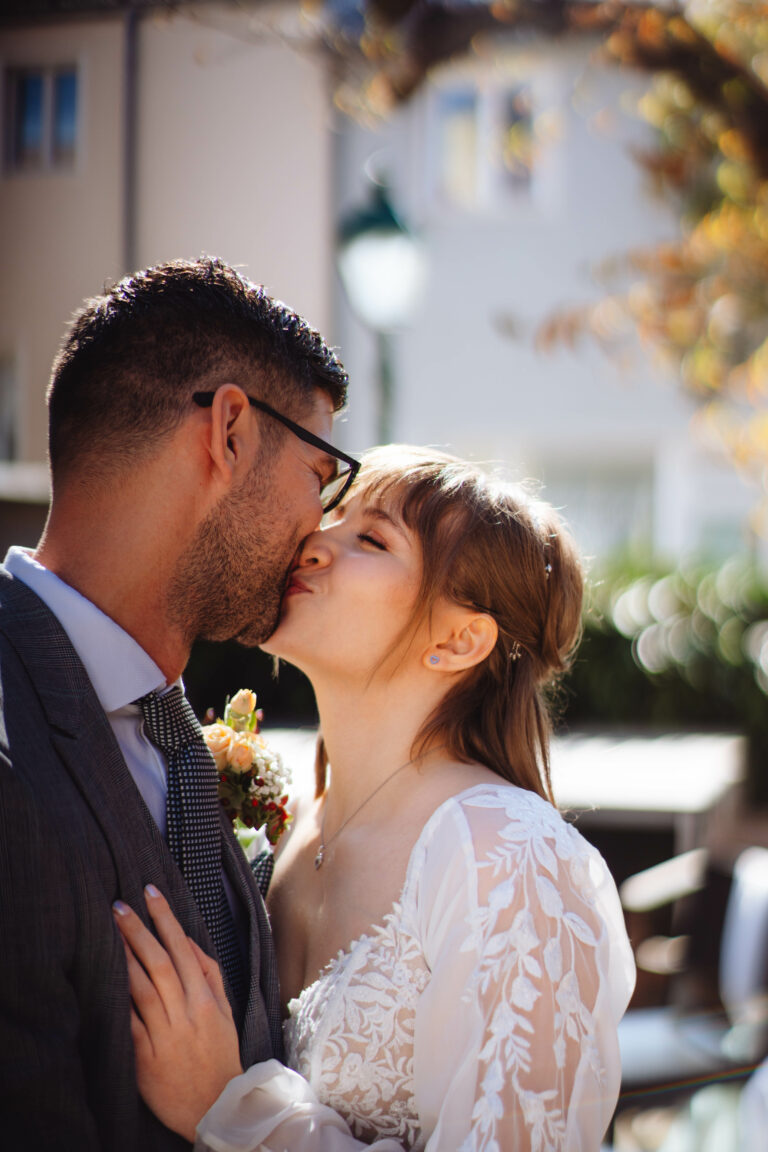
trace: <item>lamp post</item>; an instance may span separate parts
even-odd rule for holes
[[[377,179],[373,184],[370,203],[350,213],[339,225],[337,260],[340,277],[353,312],[375,334],[377,349],[377,374],[378,408],[376,431],[379,444],[392,441],[393,426],[394,378],[392,364],[392,333],[407,323],[423,291],[426,270],[423,247],[398,218],[391,204],[386,185]]]

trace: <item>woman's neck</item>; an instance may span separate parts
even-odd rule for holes
[[[394,773],[412,761],[414,741],[425,720],[439,699],[430,692],[419,691],[415,685],[402,685],[392,680],[378,688],[372,686],[357,690],[316,689],[320,726],[332,771],[333,815],[335,823],[341,823]]]

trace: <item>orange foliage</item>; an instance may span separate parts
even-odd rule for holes
[[[650,69],[655,79],[641,110],[658,131],[658,147],[651,153],[636,154],[639,162],[679,205],[684,226],[680,241],[629,254],[606,270],[610,278],[618,273],[635,280],[631,287],[608,296],[614,314],[621,314],[626,323],[604,326],[605,302],[564,311],[550,319],[539,334],[539,346],[550,347],[559,340],[571,346],[587,335],[613,354],[624,350],[628,326],[662,360],[676,369],[683,386],[699,400],[708,437],[725,447],[738,467],[751,471],[765,484],[768,461],[768,84],[768,26],[768,4],[738,0],[703,0],[689,5],[690,19],[658,9],[620,20],[607,40],[607,49],[618,62]]]

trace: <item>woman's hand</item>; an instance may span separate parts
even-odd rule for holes
[[[242,1072],[237,1034],[217,964],[186,936],[163,896],[151,885],[145,889],[148,910],[163,944],[159,943],[127,905],[118,900],[112,908],[125,943],[132,1001],[131,1025],[136,1057],[138,1086],[145,1103],[165,1125],[193,1142],[197,1125],[231,1079]]]

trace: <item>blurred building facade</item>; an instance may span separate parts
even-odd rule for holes
[[[351,410],[337,437],[355,452],[375,441],[376,341],[351,312],[334,272],[334,238],[339,221],[368,196],[364,168],[374,152],[404,216],[423,241],[428,263],[427,291],[408,328],[393,335],[395,439],[440,446],[545,482],[544,495],[565,510],[586,552],[599,557],[626,550],[673,559],[691,553],[725,554],[752,547],[747,526],[754,494],[691,433],[692,408],[675,385],[638,356],[624,371],[589,344],[537,352],[534,335],[554,309],[597,297],[592,271],[600,261],[674,234],[675,216],[648,191],[629,149],[643,142],[643,127],[630,108],[640,82],[596,61],[588,39],[507,43],[497,36],[464,60],[438,70],[407,104],[376,125],[339,114],[332,101],[334,62],[294,4],[140,3],[71,3],[65,19],[56,4],[34,0],[34,17],[7,22],[0,31],[4,142],[0,204],[0,546],[41,523],[46,497],[44,396],[50,365],[68,316],[106,281],[160,260],[209,252],[230,261],[303,313],[338,345],[352,376]]]
[[[363,169],[367,159],[391,182],[393,200],[424,243],[429,260],[428,289],[411,325],[394,336],[397,386],[395,425],[399,439],[437,443],[480,460],[505,462],[514,474],[543,480],[545,496],[564,509],[587,553],[600,557],[626,552],[673,561],[693,554],[715,558],[756,548],[748,525],[756,494],[695,432],[694,408],[673,379],[654,366],[636,344],[623,363],[607,358],[592,340],[537,351],[536,334],[558,308],[601,299],[594,271],[601,263],[673,237],[679,225],[670,206],[655,197],[631,151],[650,144],[649,131],[636,110],[644,79],[599,61],[589,38],[507,42],[497,35],[460,62],[435,70],[422,90],[376,131],[350,124],[339,137],[338,186],[342,213],[366,198]],[[371,427],[365,398],[375,393],[375,344],[342,300],[338,332],[348,366],[364,394],[349,415],[352,429]],[[603,309],[606,326],[620,322],[610,303]]]

